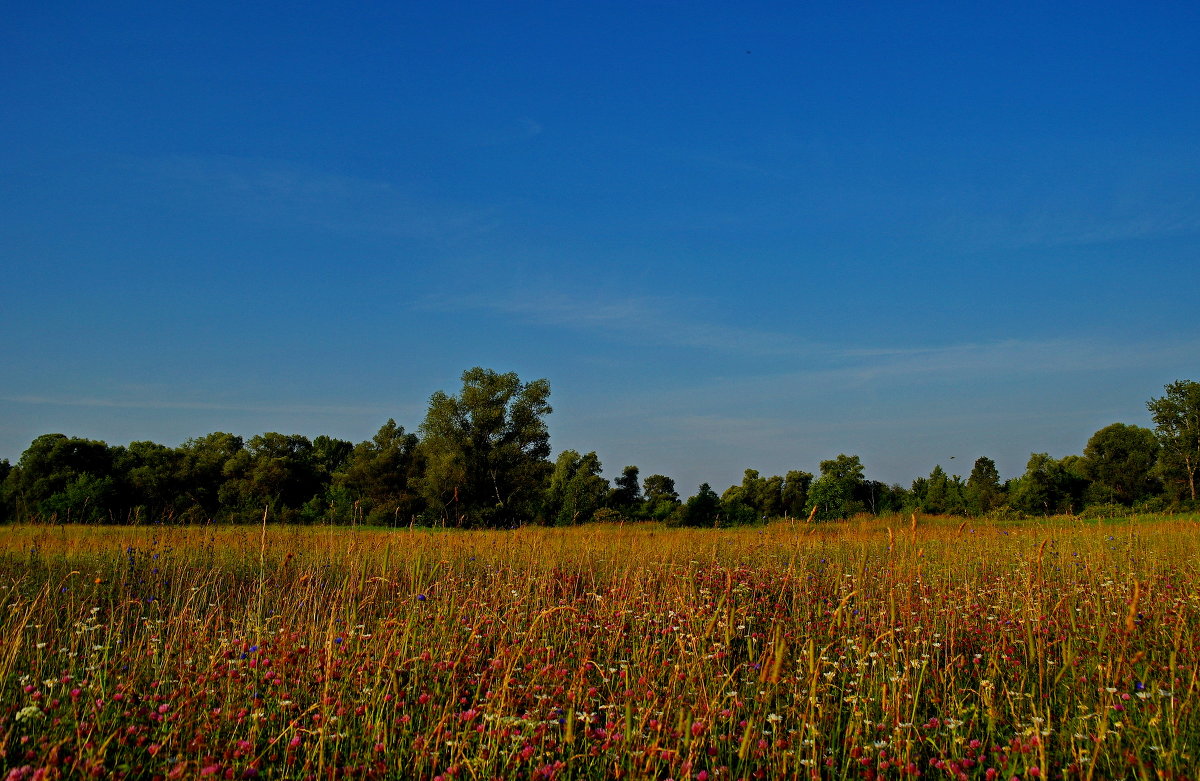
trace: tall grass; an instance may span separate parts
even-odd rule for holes
[[[646,525],[480,532],[246,527],[6,527],[0,542],[0,745],[9,778],[577,778],[1186,778],[1199,766],[1200,528],[1194,520],[1144,517],[1116,522],[1057,520],[1004,524],[899,518],[730,530],[672,530]]]

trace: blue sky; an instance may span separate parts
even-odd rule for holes
[[[938,463],[963,474],[977,455],[994,457],[1006,478],[1020,473],[1030,452],[1079,453],[1092,432],[1114,421],[1150,424],[1143,403],[1174,379],[1200,379],[1200,46],[1200,7],[1194,3],[665,3],[647,2],[312,4],[27,3],[9,10],[0,40],[0,268],[3,272],[0,456],[15,461],[36,434],[58,432],[122,443],[146,438],[172,445],[214,431],[328,434],[360,442],[390,417],[415,430],[433,390],[457,391],[461,371],[476,364],[552,382],[552,446],[597,451],[610,477],[627,463],[675,477],[685,495],[705,480],[721,491],[748,467],[779,474],[846,452],[860,454],[871,478],[906,484]]]

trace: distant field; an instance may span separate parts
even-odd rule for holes
[[[1143,517],[1102,522],[1061,519],[994,524],[905,517],[823,525],[789,524],[730,530],[688,530],[639,525],[482,532],[283,527],[2,527],[0,533],[0,748],[7,778],[598,778],[1195,778],[1200,759],[1200,527],[1195,518]]]

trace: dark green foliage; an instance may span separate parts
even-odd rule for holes
[[[1035,453],[1030,456],[1025,473],[1011,487],[1010,502],[1014,509],[1032,515],[1048,515],[1060,513],[1070,513],[1082,508],[1088,481],[1082,474],[1082,459],[1069,456],[1061,460],[1052,459],[1047,453]]]
[[[10,496],[11,492],[8,482],[8,478],[12,471],[12,467],[8,459],[0,459],[0,523],[4,523],[15,519],[15,510],[12,504]]]
[[[783,489],[784,481],[782,477],[775,476],[764,479],[757,470],[746,468],[741,486],[731,488],[723,498],[727,498],[744,506],[752,518],[774,518],[783,516]]]
[[[426,417],[421,426],[421,448],[426,466],[420,481],[421,492],[431,508],[451,525],[511,526],[534,518],[549,470],[546,460],[550,452],[548,430],[544,418],[553,411],[548,402],[550,387],[545,378],[523,384],[515,373],[500,374],[477,367],[463,373],[461,394],[453,397],[439,390],[431,397]]]
[[[679,498],[673,478],[654,473],[643,480],[644,503],[642,512],[644,517],[652,520],[665,521],[672,516],[680,505]]]
[[[863,475],[864,469],[858,456],[849,456],[841,454],[834,459],[822,461],[820,465],[821,476],[810,486],[807,508],[815,520],[828,520],[843,519],[866,510],[866,505],[862,500],[862,488],[867,484]]]
[[[786,473],[781,494],[784,515],[788,517],[804,517],[807,511],[809,489],[812,483],[813,475],[809,472],[793,470]]]
[[[898,484],[888,485],[878,481],[868,480],[857,490],[860,500],[872,513],[881,514],[899,512],[911,506],[910,492]]]
[[[321,435],[312,440],[312,459],[314,467],[323,480],[328,482],[332,475],[342,470],[353,454],[354,444],[345,440],[335,439],[325,435]]]
[[[670,519],[673,524],[694,527],[705,527],[715,525],[721,510],[721,499],[706,482],[699,486],[697,494],[691,497],[677,509]]]
[[[910,498],[914,509],[930,514],[964,514],[966,510],[965,487],[958,475],[948,476],[941,466],[937,464],[928,478],[919,478],[913,482]]]
[[[762,518],[756,508],[744,502],[740,496],[736,494],[727,498],[722,497],[718,512],[718,522],[720,526],[743,526],[758,523]]]
[[[238,520],[253,520],[265,514],[280,520],[297,520],[296,511],[324,488],[313,455],[313,445],[307,437],[269,432],[251,438],[246,447],[227,461],[224,468],[226,480],[221,490],[222,501],[237,508],[235,512]]]
[[[122,480],[122,503],[133,513],[133,522],[172,519],[187,509],[188,503],[184,493],[185,485],[181,471],[183,457],[179,450],[149,441],[131,442],[127,447],[113,448],[114,457],[113,470]]]
[[[974,515],[983,515],[1004,503],[1004,493],[995,461],[986,457],[978,457],[975,462],[964,487],[964,496],[967,511]]]
[[[411,486],[419,478],[418,439],[390,418],[371,440],[360,443],[354,447],[341,469],[334,475],[328,503],[336,521],[350,520],[376,524],[408,523],[423,510],[424,503]]]
[[[104,442],[68,437],[62,434],[48,434],[37,437],[24,453],[6,481],[15,513],[20,517],[67,522],[116,521],[119,493],[113,479],[113,452]]]
[[[215,432],[206,436],[189,440],[183,444],[179,450],[180,479],[189,507],[187,511],[188,520],[196,521],[217,520],[230,505],[224,498],[232,496],[233,491],[223,491],[226,480],[226,466],[244,451],[244,442],[240,436],[223,432]]]
[[[602,470],[601,464],[594,451],[581,456],[577,451],[567,450],[559,454],[547,489],[543,517],[549,523],[555,525],[573,525],[591,520],[594,513],[603,507],[609,492],[609,484],[600,474]]]
[[[1154,475],[1160,444],[1151,430],[1137,426],[1115,423],[1096,432],[1089,440],[1084,450],[1084,471],[1093,483],[1092,493],[1099,501],[1129,506],[1157,491],[1159,487]]]
[[[744,524],[784,517],[826,520],[907,510],[1011,518],[1091,510],[1091,515],[1112,513],[1115,506],[1149,513],[1197,506],[1195,483],[1200,464],[1200,382],[1178,381],[1165,386],[1166,395],[1148,401],[1155,431],[1117,422],[1098,431],[1088,441],[1082,456],[1032,453],[1022,477],[1003,483],[993,460],[978,457],[966,482],[938,466],[907,489],[867,479],[859,457],[843,455],[821,463],[819,479],[799,469],[768,478],[751,468],[719,498],[707,485],[682,505],[672,479],[656,473],[639,482],[639,467],[626,465],[612,486],[603,478],[597,454],[566,450],[551,464],[547,423],[550,388],[545,379],[523,384],[516,375],[476,368],[463,372],[460,394],[434,393],[421,429],[423,440],[389,419],[371,440],[354,445],[345,440],[268,432],[249,439],[219,431],[173,448],[145,440],[111,448],[103,442],[57,434],[37,436],[15,465],[0,459],[0,522],[38,520],[66,523],[248,522],[262,519],[305,523],[444,524],[459,526],[509,527],[534,520],[549,524],[575,524],[599,519],[644,519],[699,526]]]
[[[1161,398],[1153,398],[1146,404],[1155,423],[1155,431],[1162,448],[1157,471],[1162,480],[1169,485],[1175,486],[1178,494],[1184,490],[1193,502],[1197,501],[1196,480],[1197,474],[1200,470],[1200,382],[1179,380],[1165,386],[1166,394]]]
[[[642,502],[642,496],[639,484],[639,470],[637,466],[630,465],[623,468],[621,475],[615,479],[613,488],[610,492],[607,502],[608,506],[630,517],[637,517],[640,513]]]

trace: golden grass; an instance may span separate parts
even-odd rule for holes
[[[1197,763],[1200,630],[1200,528],[1192,518],[1000,523],[892,516],[834,524],[778,522],[764,528],[688,530],[645,524],[485,532],[283,527],[7,527],[0,541],[0,727],[4,765],[24,774],[166,777],[743,778],[1052,777],[1189,777]]]

